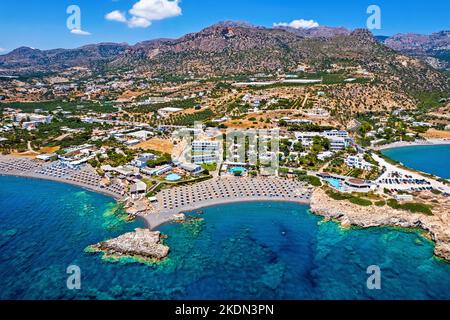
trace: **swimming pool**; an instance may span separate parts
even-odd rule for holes
[[[183,178],[177,174],[169,174],[166,178],[165,180],[168,181],[172,182],[181,180]]]
[[[338,179],[332,178],[329,178],[325,179],[325,181],[334,188],[340,190],[342,190],[343,187],[342,182]]]
[[[242,174],[246,172],[248,170],[242,167],[234,167],[230,169],[229,168],[229,172],[233,174],[241,173]]]

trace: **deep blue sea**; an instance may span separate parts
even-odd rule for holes
[[[416,233],[386,228],[342,230],[335,222],[325,222],[308,212],[308,207],[287,203],[245,203],[207,208],[201,216],[203,221],[187,225],[174,224],[162,227],[161,231],[168,235],[167,244],[172,248],[169,259],[158,265],[151,266],[137,263],[104,261],[100,254],[90,254],[83,252],[87,246],[118,235],[144,225],[140,222],[126,223],[121,218],[114,201],[107,197],[64,184],[11,177],[0,177],[0,299],[450,299],[450,265],[433,257],[433,244]],[[372,264],[381,267],[381,290],[371,291],[366,288],[366,268]],[[81,290],[73,291],[66,288],[66,267],[77,264],[81,269]]]
[[[387,156],[393,159],[401,162],[405,165],[411,168],[436,175],[440,177],[450,179],[450,145],[436,145],[432,146],[416,146],[397,148],[384,150],[382,153]]]

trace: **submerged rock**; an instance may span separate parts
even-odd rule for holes
[[[121,257],[128,257],[147,260],[153,260],[160,261],[167,257],[169,253],[169,247],[160,242],[163,237],[159,231],[151,231],[147,229],[136,229],[135,232],[127,233],[116,238],[93,245],[88,248],[88,252],[103,252],[106,256]]]

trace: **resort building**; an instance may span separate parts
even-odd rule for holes
[[[192,142],[192,155],[191,162],[195,164],[211,163],[215,163],[219,161],[220,157],[220,152],[221,146],[220,142],[216,141],[205,141],[197,140]]]
[[[220,143],[217,141],[203,141],[197,140],[192,142],[192,151],[195,152],[214,151],[219,151],[220,149]]]
[[[372,184],[363,180],[359,179],[349,179],[344,182],[344,184],[347,186],[354,189],[367,191],[371,189],[372,188]]]
[[[432,124],[425,122],[421,122],[415,121],[417,122],[413,122],[412,125],[414,127],[432,127]]]
[[[187,163],[183,163],[179,165],[180,168],[189,173],[193,175],[197,175],[204,171],[201,166],[195,164]]]
[[[86,144],[77,147],[69,148],[65,149],[65,154],[58,156],[58,159],[67,163],[69,163],[73,166],[77,166],[87,162],[95,158],[98,152],[94,146]]]
[[[131,195],[141,195],[146,194],[147,189],[147,185],[143,182],[139,180],[135,180],[135,183],[130,187],[130,191]]]
[[[373,140],[370,142],[372,147],[379,145],[380,145],[386,142],[386,140],[384,139],[375,139],[377,140]]]
[[[325,160],[330,158],[332,157],[334,153],[330,151],[324,151],[326,152],[319,153],[317,156],[318,159],[322,161],[326,161]]]
[[[41,154],[37,156],[36,155],[36,159],[44,161],[46,161],[46,162],[51,160],[52,158],[57,157],[57,154],[55,153],[51,154]]]
[[[261,162],[262,163],[267,164],[265,163],[270,163],[276,159],[276,154],[273,152],[266,152],[262,153],[259,153],[258,155],[259,159]]]
[[[216,153],[211,153],[209,154],[203,154],[193,155],[191,161],[195,164],[208,164],[215,163],[219,162],[220,158],[220,156]]]
[[[333,174],[331,174],[327,172],[323,172],[321,173],[317,173],[317,176],[323,179],[333,179],[343,181],[347,180],[346,179],[346,177],[341,176]]]
[[[325,137],[330,138],[349,138],[349,134],[347,131],[339,130],[332,130],[330,131],[324,131],[322,135]]]
[[[146,130],[142,130],[140,131],[129,133],[126,135],[129,137],[143,141],[148,140],[146,139],[151,138],[154,134],[155,133]]]
[[[224,164],[225,165],[230,168],[237,167],[247,167],[248,165],[247,163],[239,162],[225,161]]]
[[[124,177],[131,177],[135,175],[136,173],[134,168],[132,167],[127,166],[113,167],[109,165],[106,165],[101,167],[101,169],[105,172],[112,172]]]
[[[330,117],[330,113],[326,110],[322,108],[316,107],[315,106],[308,114],[309,116],[319,118],[328,118]]]
[[[33,122],[23,122],[22,124],[22,128],[29,131],[36,130],[38,125],[37,123]]]
[[[356,156],[348,156],[345,161],[345,162],[349,167],[356,168],[369,171],[375,166],[365,160],[364,159],[362,155],[358,155]]]
[[[349,146],[349,145],[346,139],[344,138],[338,138],[334,137],[336,138],[329,138],[330,142],[330,150],[335,151],[343,150]]]
[[[72,154],[82,153],[86,153],[90,152],[93,146],[94,145],[88,144],[86,144],[82,145],[64,149],[64,151],[66,156],[70,156]]]
[[[164,165],[159,167],[151,169],[149,168],[142,169],[139,171],[150,176],[159,176],[169,172],[174,168],[170,165]]]
[[[215,119],[211,121],[214,123],[223,123],[229,120],[229,118],[225,116],[226,117],[219,118],[221,119]]]
[[[157,157],[154,154],[150,153],[143,153],[145,154],[141,154],[140,156],[133,160],[131,162],[132,165],[139,168],[143,168],[147,166],[147,162],[151,160],[153,160]]]
[[[330,150],[335,151],[342,150],[346,148],[352,143],[352,139],[349,136],[348,131],[331,130],[333,131],[325,131],[321,133],[317,132],[295,132],[295,136],[298,141],[302,143],[302,145],[307,147],[312,146],[315,137],[319,136],[326,138],[330,140]]]
[[[37,124],[49,124],[53,120],[53,116],[51,115],[28,114],[25,113],[18,113],[14,115],[14,120],[17,122],[23,122],[21,121],[31,122]]]
[[[53,116],[51,115],[28,114],[23,113],[19,113],[14,116],[14,120],[18,123],[21,123],[22,128],[30,131],[31,130],[35,130],[39,125],[44,124],[49,124],[53,120]]]
[[[129,140],[122,142],[127,146],[133,146],[139,144],[141,141],[137,139],[131,139],[133,140]]]
[[[313,124],[313,121],[305,119],[295,119],[285,118],[281,120],[288,124]]]
[[[302,145],[307,147],[312,146],[314,138],[314,137],[322,135],[318,132],[295,132],[295,136],[298,141],[302,143]]]
[[[180,108],[168,107],[167,108],[163,108],[159,110],[158,109],[158,113],[161,117],[166,118],[172,115],[183,111],[184,110]]]

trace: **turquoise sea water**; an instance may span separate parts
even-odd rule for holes
[[[450,145],[436,145],[432,146],[417,146],[407,147],[388,149],[383,151],[383,154],[393,159],[401,162],[405,165],[411,168],[436,175],[445,178],[450,178]]]
[[[166,225],[160,229],[169,236],[167,243],[172,248],[169,259],[156,267],[133,263],[113,263],[102,260],[101,256],[85,253],[84,249],[89,245],[119,235],[143,224],[136,222],[128,224],[114,216],[115,203],[110,198],[67,185],[50,182],[9,177],[0,177],[0,299],[401,299],[450,299],[450,265],[433,258],[433,244],[415,232],[407,232],[386,228],[342,230],[336,223],[326,222],[307,212],[308,207],[289,203],[245,203],[207,208],[200,217],[205,220],[188,225]],[[366,286],[366,268],[371,265],[379,265],[382,271],[382,291],[369,291]],[[81,268],[81,291],[71,291],[66,288],[66,267],[74,264]]]

